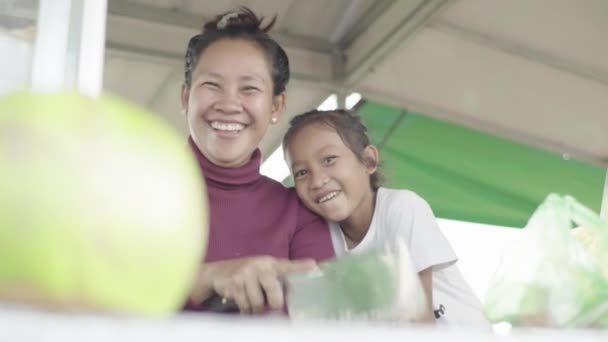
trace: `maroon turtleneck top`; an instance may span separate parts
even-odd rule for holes
[[[329,231],[326,222],[305,208],[298,198],[293,188],[285,188],[282,184],[260,174],[259,171],[261,156],[259,149],[255,151],[247,164],[238,168],[223,168],[212,163],[203,155],[190,136],[189,144],[197,159],[203,172],[207,187],[210,211],[209,239],[205,262],[210,262],[244,257],[265,255],[290,259],[312,258],[319,261],[335,257]]]

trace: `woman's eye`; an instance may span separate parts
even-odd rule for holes
[[[203,81],[202,83],[201,81],[201,86],[204,86],[210,88],[219,88],[219,84],[215,83],[216,82],[207,81]]]
[[[259,91],[259,88],[258,88],[254,86],[245,86],[241,89],[245,92],[249,92],[250,93],[254,92]]]

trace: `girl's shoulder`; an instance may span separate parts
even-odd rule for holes
[[[407,189],[398,189],[382,187],[378,189],[377,197],[377,201],[383,205],[395,205],[403,208],[403,206],[412,207],[425,207],[429,206],[426,200],[425,200],[419,195],[415,192]]]

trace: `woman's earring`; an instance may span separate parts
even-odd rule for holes
[[[277,123],[277,118],[276,117],[272,117],[271,120],[272,123],[275,124]]]

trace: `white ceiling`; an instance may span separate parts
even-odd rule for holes
[[[107,33],[104,82],[105,89],[137,102],[163,117],[182,132],[187,135],[185,120],[180,113],[179,90],[183,76],[182,63],[188,39],[199,31],[204,21],[218,13],[244,5],[268,17],[278,14],[278,21],[272,34],[285,47],[290,59],[293,77],[288,89],[288,110],[280,125],[274,128],[261,145],[267,156],[279,143],[288,119],[295,114],[316,107],[331,91],[343,95],[355,90],[361,92],[365,98],[390,104],[515,140],[603,165],[608,164],[608,0],[331,0],[255,0],[233,1],[195,0],[108,0]],[[0,16],[19,26],[37,7],[37,1],[16,1],[12,15]]]
[[[565,0],[505,1],[493,0],[462,0],[453,2],[429,21],[412,37],[405,41],[384,60],[359,84],[361,92],[372,98],[523,142],[608,165],[608,43],[604,43],[608,34],[608,2],[602,0],[573,2]]]

